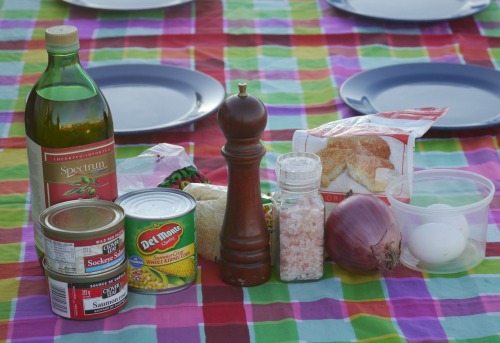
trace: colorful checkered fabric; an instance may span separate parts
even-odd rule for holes
[[[500,342],[500,199],[497,192],[492,204],[488,224],[487,258],[480,265],[463,273],[439,275],[416,272],[403,267],[384,275],[361,276],[346,272],[330,262],[325,265],[325,275],[319,282],[283,283],[274,277],[265,285],[240,289],[220,282],[216,263],[200,260],[198,283],[185,291],[168,295],[145,295],[130,293],[128,304],[121,312],[105,319],[83,322],[62,319],[51,312],[44,277],[36,258],[30,214],[28,171],[23,116],[25,97],[47,63],[43,37],[45,28],[59,23],[78,26],[81,38],[80,58],[85,67],[122,63],[163,64],[193,69],[211,75],[224,85],[228,94],[237,93],[237,82],[247,81],[249,91],[264,102],[268,110],[268,123],[261,139],[268,152],[261,162],[261,185],[264,193],[276,190],[274,167],[277,155],[291,151],[291,138],[295,130],[315,127],[327,122],[355,115],[339,98],[339,88],[346,79],[360,71],[396,63],[415,62],[447,62],[479,65],[500,70],[500,0],[493,0],[488,9],[473,16],[434,23],[397,23],[357,17],[335,9],[322,0],[202,0],[163,9],[133,12],[101,11],[70,5],[60,0],[0,0],[0,342],[351,342],[429,342],[479,343]],[[499,128],[471,130],[430,131],[416,143],[415,160],[416,169],[451,168],[472,171],[488,177],[500,188],[500,161]],[[147,134],[116,136],[118,161],[135,156],[154,144],[164,142],[183,146],[198,168],[215,184],[227,185],[226,163],[219,151],[226,141],[219,128],[216,115],[212,114],[198,122],[176,129]]]

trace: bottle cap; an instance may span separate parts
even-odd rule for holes
[[[292,189],[299,190],[313,187],[314,188],[319,187],[322,170],[322,166],[320,158],[316,154],[305,152],[294,152],[281,155],[278,157],[275,169],[278,181],[278,183],[288,189]]]
[[[57,53],[66,53],[73,52],[78,50],[80,46],[79,41],[78,31],[76,27],[68,25],[60,25],[47,28],[45,32],[46,47],[47,51]]]

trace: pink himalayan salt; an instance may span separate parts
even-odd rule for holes
[[[290,207],[282,208],[279,214],[279,239],[280,243],[279,264],[280,279],[284,281],[305,280],[312,280],[321,278],[323,274],[324,248],[324,204],[317,198],[307,198],[300,201]]]

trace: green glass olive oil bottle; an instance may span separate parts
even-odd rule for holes
[[[113,123],[109,107],[102,93],[96,84],[81,66],[78,53],[80,44],[77,28],[73,26],[62,25],[48,28],[45,33],[46,47],[48,55],[48,66],[32,89],[28,97],[25,112],[25,124],[30,183],[30,194],[36,251],[40,262],[44,255],[44,246],[43,233],[38,220],[40,213],[49,206],[69,200],[94,198],[113,201],[117,196],[116,162]]]

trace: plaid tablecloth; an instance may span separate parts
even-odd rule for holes
[[[46,27],[63,23],[78,26],[81,38],[80,56],[84,67],[121,63],[163,64],[189,68],[209,74],[222,83],[229,94],[237,93],[237,82],[246,81],[250,91],[266,104],[270,116],[261,140],[268,151],[261,164],[262,192],[276,190],[274,166],[278,154],[291,151],[291,136],[296,129],[312,128],[327,122],[354,115],[339,97],[339,87],[349,77],[362,70],[403,62],[443,62],[473,64],[500,70],[500,0],[493,0],[488,9],[474,16],[435,23],[397,23],[357,17],[335,9],[322,0],[201,0],[160,10],[129,12],[100,11],[69,5],[60,0],[0,0],[0,342],[378,342],[500,342],[500,198],[497,193],[491,205],[488,228],[487,259],[477,267],[458,274],[437,275],[415,272],[403,267],[384,275],[360,276],[345,272],[332,263],[325,264],[325,276],[318,282],[286,284],[274,278],[264,285],[250,288],[235,288],[219,281],[217,264],[200,259],[199,276],[195,285],[180,293],[153,296],[130,293],[128,304],[120,313],[102,320],[83,322],[61,319],[51,312],[44,277],[36,259],[30,215],[29,187],[23,116],[25,97],[47,63],[43,35]],[[498,189],[500,182],[499,128],[475,130],[430,131],[416,143],[415,160],[416,169],[452,168],[476,172],[491,179]],[[216,115],[212,114],[197,122],[178,129],[147,134],[116,136],[118,160],[135,156],[154,144],[164,142],[183,146],[196,165],[215,184],[227,184],[226,163],[219,152],[225,140],[218,126]]]

